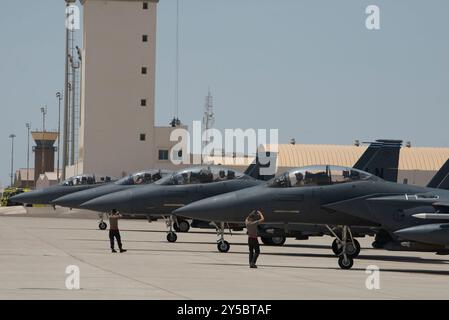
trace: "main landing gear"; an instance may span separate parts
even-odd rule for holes
[[[179,219],[176,219],[176,220],[173,227],[176,232],[187,233],[190,229],[190,225],[188,221]]]
[[[104,213],[101,213],[99,216],[100,221],[98,226],[100,230],[106,230],[108,226],[106,222],[104,222]]]
[[[354,259],[358,257],[361,249],[360,244],[357,240],[353,238],[350,228],[347,226],[342,226],[342,233],[341,238],[337,236],[333,229],[328,226],[326,226],[335,238],[332,244],[332,249],[335,255],[339,257],[338,262],[341,269],[351,269],[354,263]]]
[[[261,241],[266,245],[273,246],[282,246],[284,245],[286,241],[286,237],[284,236],[276,236],[272,237],[261,237]]]
[[[188,221],[182,219],[178,219],[176,216],[170,215],[169,218],[163,217],[165,220],[166,224],[169,229],[167,236],[167,241],[171,243],[173,243],[177,241],[177,236],[176,232],[187,233],[190,229],[190,225]]]
[[[217,227],[217,234],[219,237],[219,239],[217,241],[217,248],[219,252],[223,253],[227,253],[230,249],[230,245],[224,238],[225,223],[221,221],[220,226],[221,227]]]

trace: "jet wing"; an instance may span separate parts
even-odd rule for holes
[[[329,211],[334,211],[351,215],[355,217],[367,220],[375,223],[379,223],[378,222],[371,209],[368,200],[370,196],[363,196],[365,197],[360,197],[342,201],[322,205],[323,208]]]
[[[371,196],[366,196],[323,205],[323,207],[329,210],[333,210],[351,215],[378,223],[380,222],[376,212],[385,212],[385,210],[393,212],[399,209],[405,210],[420,207],[433,207],[437,212],[426,213],[424,212],[413,216],[420,219],[443,220],[449,219],[449,202],[444,202],[438,201],[438,198],[415,195],[398,195],[394,196],[370,195]]]

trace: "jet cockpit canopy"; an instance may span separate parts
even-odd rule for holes
[[[98,179],[93,175],[88,174],[85,174],[81,175],[77,175],[69,178],[60,183],[61,186],[68,186],[87,185],[91,185],[99,183],[111,182],[112,181],[111,177],[105,176],[107,177],[101,177]]]
[[[270,187],[284,188],[291,187],[319,186],[340,184],[365,180],[377,180],[378,178],[371,174],[363,171],[348,167],[333,166],[327,165],[321,165],[319,166],[309,166],[291,170],[281,174],[271,180],[266,184]]]
[[[162,170],[151,170],[147,171],[144,171],[135,173],[121,179],[116,182],[115,183],[115,184],[120,185],[138,185],[149,184],[157,181],[164,177],[165,177],[171,173],[170,171]]]
[[[182,170],[175,172],[171,175],[164,178],[156,182],[155,184],[162,185],[178,185],[199,184],[233,180],[236,179],[244,179],[246,178],[251,179],[250,177],[240,172],[234,170],[219,166],[204,166],[200,167],[196,167]]]

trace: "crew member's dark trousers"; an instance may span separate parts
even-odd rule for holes
[[[114,250],[114,238],[117,240],[118,246],[120,250],[122,249],[122,245],[121,238],[119,230],[110,230],[109,233],[109,237],[110,241],[111,249]]]
[[[258,257],[260,253],[260,246],[257,238],[253,238],[249,237],[248,239],[249,253],[249,264],[251,265],[255,265],[257,261]]]

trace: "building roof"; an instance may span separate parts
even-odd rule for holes
[[[278,156],[277,161],[278,168],[288,168],[312,165],[320,165],[329,164],[345,166],[353,166],[365,151],[368,146],[337,145],[295,144],[281,144],[279,145],[267,145],[263,146],[264,150],[275,152],[277,147]],[[449,158],[449,148],[411,147],[412,148],[403,147],[400,153],[399,170],[437,171]]]
[[[57,172],[47,172],[44,174],[40,174],[39,179],[39,180],[43,180],[46,179],[50,181],[55,181],[59,180],[57,178]]]
[[[27,179],[27,168],[21,168],[17,170],[16,171],[16,179],[20,179],[22,181],[34,181],[34,168],[31,168],[29,169],[28,180]]]

